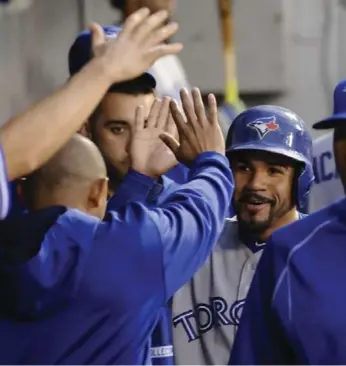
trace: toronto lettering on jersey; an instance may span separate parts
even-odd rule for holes
[[[315,184],[317,184],[339,178],[338,172],[336,171],[334,161],[333,153],[330,151],[326,151],[315,157],[313,159],[313,168],[315,176]]]
[[[230,325],[235,326],[239,325],[241,314],[245,303],[245,299],[237,301],[230,305],[227,302],[223,297],[214,297],[210,299],[209,304],[203,303],[198,304],[192,309],[179,314],[173,318],[173,327],[182,327],[186,334],[188,342],[192,342],[200,338],[201,335],[211,330],[212,328],[217,327]]]

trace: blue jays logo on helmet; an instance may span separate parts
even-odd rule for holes
[[[279,129],[279,125],[276,122],[276,116],[274,115],[272,116],[259,118],[247,124],[247,126],[255,130],[258,134],[260,138],[261,139],[262,139],[269,133],[275,131]]]

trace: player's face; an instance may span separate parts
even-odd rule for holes
[[[143,105],[145,114],[148,115],[152,104],[154,100],[154,93],[147,94],[131,95],[120,93],[107,93],[100,105],[99,112],[96,116],[96,120],[93,123],[94,128],[91,129],[92,138],[100,150],[105,160],[111,182],[120,181],[127,172],[130,164],[129,155],[129,148],[131,140],[131,130],[134,126],[135,122],[135,111],[137,106]]]
[[[245,150],[232,154],[231,164],[235,180],[235,191],[233,199],[233,206],[237,215],[239,224],[252,233],[263,233],[269,229],[292,210],[292,185],[294,177],[294,164],[292,160],[283,156],[262,151],[251,150]]]
[[[138,7],[148,7],[152,13],[153,13],[160,10],[167,10],[170,14],[173,12],[175,5],[175,0],[139,0],[140,6]]]
[[[346,126],[341,125],[334,130],[334,143],[333,145],[334,149],[334,153],[336,166],[338,171],[345,191],[346,191]]]

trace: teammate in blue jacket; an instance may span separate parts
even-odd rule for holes
[[[2,347],[0,363],[5,364],[146,364],[150,362],[150,336],[159,315],[159,311],[178,288],[186,282],[203,263],[220,233],[233,191],[232,174],[224,155],[225,144],[217,119],[216,98],[210,97],[211,118],[207,120],[199,93],[193,92],[195,109],[190,102],[190,116],[197,116],[184,122],[181,116],[175,120],[179,128],[180,144],[167,135],[161,135],[162,125],[145,123],[142,109],[138,107],[135,132],[130,148],[132,167],[138,174],[145,173],[152,146],[160,134],[182,163],[191,165],[190,182],[181,186],[157,208],[149,209],[139,202],[130,204],[116,212],[110,212],[103,221],[107,199],[106,167],[99,152],[93,143],[81,136],[76,136],[49,162],[26,181],[30,194],[32,211],[16,219],[4,221],[0,226],[1,243],[0,278],[3,294],[0,306],[0,340]]]
[[[323,364],[346,364],[346,319],[344,307],[346,300],[345,278],[346,250],[345,242],[346,234],[346,198],[283,228],[274,233],[262,257],[252,284],[243,313],[229,364]],[[334,111],[333,115],[315,124],[313,128],[322,129],[334,128],[334,145],[337,167],[344,184],[346,175],[346,96],[345,92],[346,80],[336,86],[334,97]]]

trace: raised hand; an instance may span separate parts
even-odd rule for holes
[[[142,74],[159,58],[166,55],[175,54],[182,50],[182,44],[178,43],[166,44],[165,41],[175,34],[178,29],[178,24],[174,22],[166,23],[169,15],[167,11],[160,11],[150,15],[148,8],[142,8],[130,15],[125,22],[123,29],[118,36],[114,39],[107,41],[102,27],[96,23],[90,26],[92,33],[92,42],[94,56],[102,59],[104,67],[109,75],[111,82],[118,81],[119,75],[125,80],[130,80]]]
[[[187,166],[191,166],[198,155],[204,152],[212,151],[225,154],[225,141],[218,120],[217,105],[215,97],[212,93],[208,95],[208,118],[207,116],[201,94],[199,88],[194,88],[190,96],[186,89],[181,89],[180,94],[183,108],[186,118],[175,101],[171,101],[170,108],[173,118],[177,127],[180,139],[180,143],[172,136],[167,133],[162,133],[160,137],[173,152],[179,161]]]
[[[130,150],[131,164],[133,169],[155,179],[167,172],[178,163],[172,151],[164,144],[160,138],[161,133],[167,133],[171,136],[177,136],[175,124],[170,114],[170,98],[167,97],[162,100],[156,99],[146,120],[141,106],[137,108],[135,126],[132,135]]]

